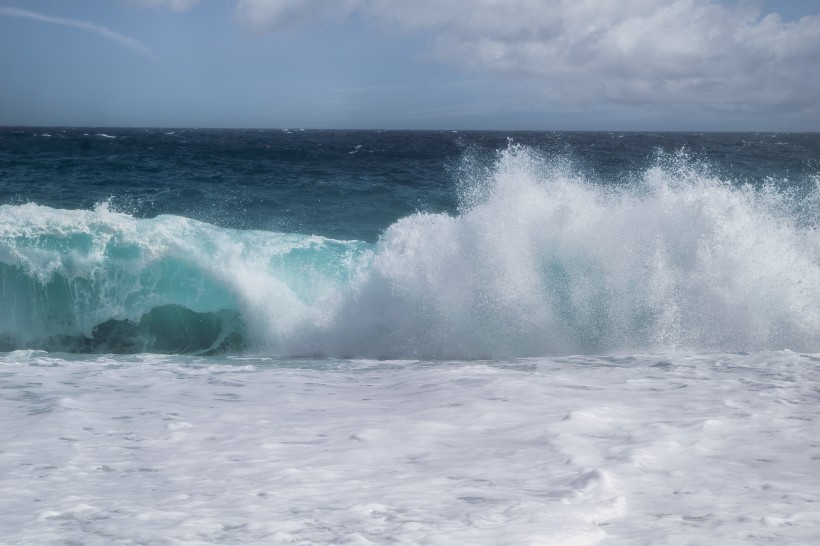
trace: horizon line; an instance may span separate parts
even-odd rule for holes
[[[184,130],[195,131],[214,130],[237,131],[274,131],[287,132],[323,131],[376,132],[519,132],[523,133],[562,132],[608,132],[631,133],[718,133],[722,134],[741,133],[779,133],[802,134],[820,134],[820,131],[788,130],[754,129],[739,130],[735,129],[720,130],[712,129],[591,129],[545,128],[541,129],[501,128],[464,129],[460,128],[362,128],[326,127],[322,128],[312,127],[246,127],[236,126],[232,127],[224,126],[148,126],[92,125],[0,125],[0,130],[15,129],[56,129],[63,130],[96,129],[119,130]]]

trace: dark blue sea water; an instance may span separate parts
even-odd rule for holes
[[[695,161],[706,163],[716,175],[730,182],[760,184],[771,181],[790,186],[808,185],[820,171],[820,137],[816,134],[753,133],[707,134],[676,133],[514,132],[294,131],[269,130],[21,129],[0,129],[0,204],[19,204],[31,202],[55,208],[89,209],[106,200],[112,208],[142,218],[171,213],[225,227],[308,233],[343,239],[362,239],[373,243],[390,224],[417,211],[455,213],[465,155],[484,162],[491,169],[498,153],[514,141],[550,158],[569,159],[578,172],[600,184],[626,184],[657,163],[659,155],[684,151]]]
[[[779,349],[817,350],[820,345],[820,134],[761,133],[445,132],[5,128],[0,133],[0,350],[31,348],[84,352],[251,352],[287,356],[335,356],[469,358],[660,350],[739,351]]]

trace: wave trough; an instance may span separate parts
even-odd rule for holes
[[[614,184],[588,180],[567,162],[543,157],[527,147],[510,145],[490,166],[465,158],[460,212],[455,215],[417,213],[391,224],[376,244],[334,240],[311,235],[225,229],[177,216],[140,219],[110,210],[105,203],[90,211],[54,209],[33,204],[0,207],[0,343],[7,349],[30,347],[87,352],[208,352],[245,350],[280,355],[312,355],[393,358],[500,358],[521,356],[653,351],[751,351],[775,349],[816,350],[820,347],[820,194],[817,184],[800,195],[773,186],[753,187],[722,180],[683,153],[663,158],[633,180]]]

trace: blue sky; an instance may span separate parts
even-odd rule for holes
[[[815,0],[748,1],[690,0],[578,0],[572,1],[494,0],[200,0],[0,0],[0,125],[437,129],[820,130],[820,3]]]

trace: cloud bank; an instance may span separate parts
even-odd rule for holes
[[[258,33],[288,29],[313,22],[336,22],[355,17],[381,29],[430,34],[430,57],[476,73],[533,82],[546,105],[583,107],[614,105],[648,106],[671,111],[703,110],[716,112],[820,115],[817,103],[820,90],[820,15],[808,16],[789,24],[776,14],[764,15],[751,3],[726,4],[711,0],[569,0],[549,2],[538,0],[415,0],[411,2],[384,0],[238,0],[235,17],[250,31]]]
[[[108,28],[85,21],[68,18],[55,17],[31,11],[4,6],[0,6],[0,15],[29,19],[64,26],[71,27],[97,34],[115,42],[120,45],[142,54],[149,56],[153,56],[151,50],[137,40],[119,33]]]

